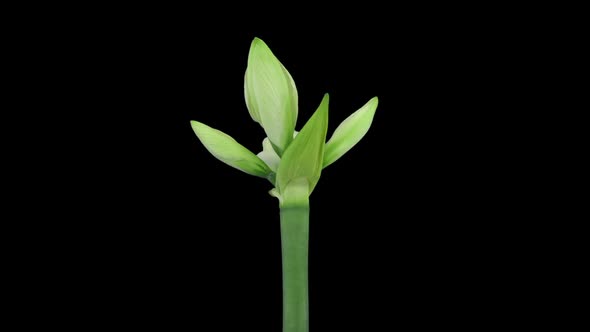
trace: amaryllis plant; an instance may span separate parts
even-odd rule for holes
[[[253,120],[261,125],[266,135],[262,142],[262,151],[255,154],[224,133],[197,121],[191,121],[192,127],[198,138],[208,151],[219,160],[246,173],[266,179],[274,186],[268,193],[279,199],[282,252],[283,284],[283,332],[308,332],[308,250],[309,228],[309,198],[318,182],[323,169],[335,162],[361,140],[371,125],[378,103],[376,96],[342,122],[327,142],[328,109],[329,97],[326,93],[316,111],[300,130],[296,132],[296,124],[298,116],[298,96],[295,82],[287,70],[261,39],[255,37],[251,44],[245,76],[244,90],[246,106]]]

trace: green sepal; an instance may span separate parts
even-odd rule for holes
[[[320,177],[323,164],[324,150],[328,121],[328,115],[329,95],[325,94],[318,108],[289,146],[281,158],[277,173],[277,189],[282,196],[290,181],[301,178],[306,178],[309,188],[309,195],[313,191]]]
[[[272,170],[267,166],[265,162],[249,150],[237,142],[230,136],[216,129],[210,127],[202,123],[193,120],[191,123],[192,128],[201,142],[210,153],[215,157],[228,165],[238,169],[246,173],[263,178],[268,178]]]
[[[337,127],[330,139],[326,144],[323,165],[324,168],[333,163],[341,157],[360,141],[368,131],[371,125],[378,103],[378,98],[375,97],[370,100],[362,107],[347,118]]]
[[[264,42],[258,38],[253,39],[248,57],[248,63],[244,79],[244,90],[246,105],[252,118],[262,126],[277,153],[280,157],[291,142],[298,115],[298,94],[293,78]]]

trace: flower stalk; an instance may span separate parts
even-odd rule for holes
[[[283,304],[283,332],[305,332],[309,331],[309,314],[308,273],[309,213],[309,204],[307,205],[291,206],[281,207],[280,212],[281,244],[282,248]]]

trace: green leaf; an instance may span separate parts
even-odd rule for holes
[[[325,149],[325,153],[323,163],[323,167],[326,167],[340,158],[362,139],[369,129],[371,125],[378,103],[378,98],[374,97],[358,110],[352,114],[338,126],[330,139],[326,144]]]
[[[258,38],[254,38],[250,48],[247,67],[244,80],[244,91],[246,104],[252,118],[262,126],[279,156],[283,153],[292,140],[293,133],[297,119],[298,109],[298,95],[294,80],[289,73],[264,42]]]
[[[296,137],[283,155],[277,171],[277,188],[282,195],[291,181],[303,178],[305,179],[309,189],[309,195],[312,192],[320,177],[323,163],[324,148],[327,131],[329,95],[325,94],[321,104]]]
[[[273,171],[259,157],[237,142],[230,136],[222,132],[197,121],[192,120],[191,123],[192,128],[199,139],[208,151],[215,157],[221,161],[248,174],[265,178]]]

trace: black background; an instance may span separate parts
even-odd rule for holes
[[[186,327],[196,330],[232,331],[236,330],[279,331],[281,324],[280,235],[278,201],[267,194],[272,185],[215,161],[193,134],[189,121],[198,120],[226,133],[257,154],[265,132],[250,118],[243,99],[243,79],[250,42],[255,36],[264,40],[291,73],[299,90],[299,130],[326,92],[330,94],[329,136],[339,123],[375,95],[380,101],[372,127],[363,140],[336,163],[325,169],[311,200],[310,274],[311,328],[320,332],[345,329],[380,330],[398,326],[491,326],[523,314],[521,304],[531,299],[531,281],[523,272],[534,256],[520,243],[530,229],[519,220],[528,201],[522,189],[530,183],[530,170],[521,161],[530,152],[528,139],[519,136],[528,115],[522,113],[522,96],[527,93],[523,80],[532,60],[523,49],[531,39],[527,29],[508,29],[516,24],[509,15],[501,18],[476,8],[467,16],[452,9],[399,8],[393,15],[381,15],[374,9],[328,23],[323,15],[303,15],[294,20],[260,18],[241,23],[226,17],[208,19],[209,13],[134,9],[105,15],[80,15],[37,34],[47,61],[49,77],[59,78],[60,94],[48,93],[49,100],[63,101],[64,117],[75,123],[59,142],[67,142],[69,163],[56,165],[62,175],[53,177],[40,195],[59,221],[40,228],[38,235],[53,234],[46,252],[38,253],[39,270],[51,279],[38,287],[51,307],[53,299],[64,300],[63,314],[47,318],[86,326],[109,325],[121,318],[126,326]],[[52,200],[56,186],[69,193],[58,204]]]

